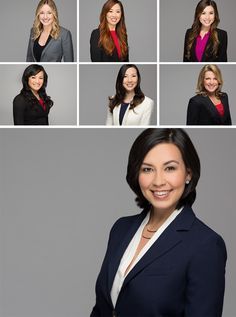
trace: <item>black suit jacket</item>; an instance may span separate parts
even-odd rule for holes
[[[128,317],[221,317],[223,304],[226,255],[226,249],[223,239],[216,233],[196,218],[191,208],[186,206],[155,242],[140,260],[127,275],[120,291],[115,307],[113,307],[110,294],[114,278],[121,259],[129,243],[146,215],[145,211],[138,215],[122,218],[117,221],[111,231],[107,250],[96,285],[96,303],[90,317],[109,317],[113,316]]]
[[[220,98],[222,103],[224,107],[224,117],[220,116],[215,106],[211,100],[208,96],[197,95],[191,98],[189,101],[187,112],[187,125],[232,125],[228,100],[228,96],[225,92]]]
[[[90,39],[90,51],[91,61],[94,62],[128,62],[129,60],[128,54],[124,59],[119,59],[118,54],[116,48],[114,51],[112,55],[108,55],[103,48],[98,45],[100,36],[100,30],[98,29],[96,29],[92,31]]]
[[[219,29],[216,29],[218,36],[219,41],[219,45],[217,53],[217,56],[213,56],[212,50],[213,46],[212,42],[210,42],[210,45],[208,49],[204,51],[201,62],[227,62],[227,32],[223,30]],[[186,30],[184,48],[184,54],[183,61],[186,62],[198,62],[195,52],[196,44],[196,38],[195,41],[194,41],[190,51],[190,58],[186,58],[187,48],[187,42],[191,29]],[[209,43],[207,43],[206,48],[208,44]]]
[[[48,125],[48,114],[50,110],[50,109],[47,105],[46,107],[46,111],[44,111],[42,107],[39,103],[35,105],[32,108],[32,104],[26,99],[24,95],[20,94],[14,98],[13,103],[13,111],[14,125]]]

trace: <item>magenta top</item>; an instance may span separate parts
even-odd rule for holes
[[[203,38],[202,39],[200,35],[197,36],[196,45],[195,51],[196,55],[198,61],[201,62],[203,54],[209,38],[210,34],[210,32],[209,32],[205,34]]]

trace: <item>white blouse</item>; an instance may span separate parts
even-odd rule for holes
[[[128,246],[122,257],[117,271],[114,279],[111,291],[111,297],[114,308],[115,307],[118,296],[121,289],[124,281],[127,275],[133,268],[137,263],[145,254],[154,243],[177,216],[181,212],[183,207],[175,210],[166,220],[154,234],[151,238],[142,249],[126,273],[125,272],[134,257],[136,251],[139,243],[141,239],[142,233],[145,226],[148,222],[150,217],[150,213],[149,211],[133,237]]]

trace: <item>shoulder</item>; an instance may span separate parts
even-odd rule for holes
[[[21,93],[19,94],[13,99],[13,103],[18,104],[25,102],[24,103],[26,102],[26,99]]]
[[[196,95],[190,98],[189,102],[192,103],[200,103],[204,102],[206,97],[202,95],[196,94]]]
[[[227,36],[227,32],[225,30],[219,29],[217,27],[216,31],[219,36],[226,37]]]
[[[67,36],[67,35],[71,34],[70,30],[67,29],[61,26],[60,27],[60,33],[61,37]]]
[[[99,28],[92,30],[91,35],[91,37],[99,37],[100,36],[100,32]]]
[[[145,106],[145,109],[150,108],[152,108],[154,105],[154,101],[150,98],[146,96],[145,96],[143,101],[142,102],[139,106]]]
[[[185,35],[187,36],[191,33],[192,29],[190,27],[188,30],[187,28]]]
[[[124,230],[124,232],[129,229],[131,225],[140,219],[141,222],[144,217],[145,217],[146,213],[146,211],[142,211],[140,214],[132,215],[133,216],[128,216],[120,218],[116,221],[112,227],[111,232],[113,234],[120,232]]]

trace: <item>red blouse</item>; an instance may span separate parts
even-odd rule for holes
[[[117,49],[118,57],[121,58],[121,51],[119,42],[117,34],[115,30],[111,30],[110,32],[116,48]]]
[[[222,103],[218,103],[220,104],[215,105],[217,110],[221,117],[222,116],[223,118],[224,114],[224,107]]]

